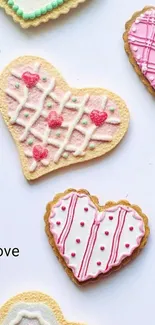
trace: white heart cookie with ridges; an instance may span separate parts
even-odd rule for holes
[[[70,10],[71,8],[75,8],[81,3],[85,1],[86,0],[0,0],[0,7],[4,8],[7,14],[12,16],[15,22],[18,22],[23,28],[27,28],[32,26],[36,27],[37,26],[41,23],[45,23],[46,22],[50,19],[54,19],[58,18],[61,14],[67,14]]]
[[[126,24],[126,30],[124,34],[125,49],[134,68],[137,73],[142,81],[147,87],[151,94],[155,95],[155,35],[154,31],[155,27],[155,7],[145,7],[142,11],[136,12],[130,20]]]
[[[132,205],[128,201],[109,202],[103,207],[99,206],[97,198],[90,195],[87,191],[83,190],[78,191],[70,189],[63,193],[56,196],[52,202],[48,204],[45,216],[46,230],[51,246],[65,268],[70,277],[78,284],[82,284],[90,280],[95,280],[101,274],[106,275],[110,272],[119,268],[124,264],[128,263],[132,258],[136,256],[146,243],[149,232],[147,218],[138,206]]]
[[[125,104],[118,96],[104,89],[100,88],[76,89],[70,88],[57,71],[51,64],[40,58],[36,57],[21,57],[11,63],[2,73],[0,79],[0,108],[5,121],[18,147],[22,163],[23,170],[27,180],[35,179],[51,171],[76,163],[89,160],[105,154],[111,150],[121,141],[127,130],[129,122],[129,113]]]
[[[55,301],[50,297],[40,292],[26,292],[18,295],[14,297],[4,304],[0,309],[0,325],[57,325],[80,325],[79,323],[75,323],[66,321],[59,307]]]

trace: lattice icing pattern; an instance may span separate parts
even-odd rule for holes
[[[2,74],[0,80],[0,90],[1,100],[0,107],[4,118],[17,144],[23,165],[24,173],[28,179],[34,179],[48,172],[68,165],[87,160],[103,155],[114,148],[122,139],[127,130],[129,121],[129,114],[124,102],[116,95],[106,90],[94,88],[90,89],[74,89],[70,88],[55,69],[55,68],[42,59],[31,57],[23,57],[16,60],[7,67]]]
[[[49,218],[50,231],[54,238],[55,243],[60,253],[63,257],[68,267],[72,269],[74,275],[79,282],[83,282],[89,279],[95,278],[101,273],[106,274],[113,268],[121,264],[125,258],[131,256],[135,249],[140,245],[141,241],[145,234],[145,227],[143,219],[132,207],[119,204],[111,207],[99,212],[94,204],[88,196],[84,194],[75,192],[71,192],[60,199],[56,204],[52,206]]]
[[[128,33],[128,40],[133,56],[137,63],[143,74],[147,79],[153,88],[155,88],[155,9],[149,9],[139,15],[135,20],[131,26],[131,27]]]

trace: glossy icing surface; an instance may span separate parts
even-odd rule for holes
[[[14,305],[9,312],[6,317],[2,324],[3,325],[54,325],[58,325],[58,323],[55,317],[53,312],[52,314],[52,310],[42,303],[22,303],[22,302]]]
[[[32,19],[32,20],[42,15],[47,13],[60,6],[61,5],[63,5],[64,1],[68,1],[66,0],[32,0],[34,1],[28,0],[7,0],[8,5],[17,13],[17,15],[21,17],[25,20]]]
[[[112,142],[113,138],[120,127],[121,122],[119,110],[115,102],[106,96],[93,96],[88,93],[83,96],[73,96],[71,91],[65,91],[57,86],[57,80],[49,75],[38,62],[31,64],[18,66],[11,70],[8,80],[8,85],[5,91],[8,105],[8,114],[10,118],[10,124],[14,126],[18,135],[18,140],[22,143],[25,156],[28,158],[28,170],[32,173],[37,169],[48,166],[52,162],[57,165],[61,158],[67,159],[71,156],[77,157],[81,157],[85,156],[87,150],[95,150],[101,143]]]
[[[81,282],[97,277],[101,273],[107,273],[112,268],[120,264],[124,258],[132,254],[136,247],[138,247],[145,233],[144,223],[142,217],[134,210],[130,207],[119,205],[110,208],[100,213],[87,195],[73,192],[60,199],[57,204],[53,206],[49,220],[50,226],[50,230],[54,237],[55,242],[58,248],[60,253],[64,258],[67,264],[72,270],[76,278]]]
[[[155,10],[151,9],[142,14],[138,17],[136,19],[132,25],[128,34],[128,39],[132,53],[136,61],[136,62],[144,75],[148,80],[152,87],[155,88]]]

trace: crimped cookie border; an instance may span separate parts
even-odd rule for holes
[[[3,71],[0,76],[0,111],[7,126],[12,135],[18,149],[22,167],[25,176],[27,180],[34,180],[48,173],[61,168],[74,164],[87,161],[102,156],[106,154],[110,151],[115,148],[124,137],[128,129],[129,123],[129,112],[127,107],[124,101],[117,95],[103,88],[85,88],[81,89],[71,88],[63,78],[56,68],[50,63],[42,58],[34,56],[24,56],[16,59],[11,62]],[[19,64],[25,64],[36,62],[36,61],[40,62],[43,68],[48,71],[48,73],[55,77],[57,81],[57,85],[61,85],[62,89],[66,91],[70,90],[73,96],[80,96],[88,93],[94,95],[99,95],[103,94],[106,95],[116,102],[116,103],[119,108],[121,123],[119,129],[114,136],[112,141],[108,143],[104,142],[97,146],[94,151],[87,150],[84,157],[78,157],[70,156],[67,160],[62,157],[60,158],[59,163],[50,162],[49,166],[40,168],[34,172],[30,172],[28,169],[27,159],[22,148],[22,144],[20,143],[14,126],[9,123],[8,108],[5,91],[10,73],[10,69]]]
[[[56,19],[62,14],[67,14],[71,9],[75,9],[81,3],[83,3],[87,0],[69,0],[65,3],[64,4],[41,16],[32,20],[25,21],[24,19],[18,16],[6,2],[5,0],[0,0],[0,7],[4,8],[5,11],[7,15],[12,16],[14,22],[18,23],[22,26],[21,27],[25,29],[31,27],[31,26],[36,27],[40,25],[41,23],[45,23],[49,21],[51,19]]]
[[[90,194],[87,190],[83,189],[78,190],[74,189],[69,189],[61,193],[57,194],[54,198],[53,201],[49,202],[46,207],[46,212],[44,216],[45,226],[45,231],[48,237],[49,242],[53,250],[59,261],[63,266],[66,272],[71,279],[74,283],[80,286],[82,286],[91,282],[95,282],[95,281],[105,277],[112,273],[112,272],[116,271],[120,269],[127,264],[137,256],[144,247],[146,245],[150,231],[148,224],[148,219],[146,215],[144,214],[139,206],[130,204],[127,200],[121,200],[117,202],[112,201],[108,201],[104,206],[100,206],[98,198],[95,196]],[[140,246],[134,250],[134,251],[131,256],[127,257],[122,261],[120,265],[113,267],[110,271],[105,274],[100,274],[97,278],[84,281],[85,282],[79,282],[74,275],[72,271],[67,265],[64,259],[59,252],[59,251],[55,243],[54,238],[50,230],[49,218],[52,206],[56,204],[61,198],[73,191],[79,193],[85,194],[89,196],[90,200],[92,200],[94,204],[100,212],[107,208],[120,204],[128,206],[132,208],[137,211],[137,212],[143,219],[145,226],[145,234],[141,241]]]
[[[124,45],[125,50],[129,58],[129,60],[137,74],[143,83],[147,88],[150,93],[154,96],[155,96],[155,90],[150,84],[148,80],[143,74],[139,67],[134,58],[131,50],[130,47],[128,40],[128,34],[131,27],[134,22],[140,15],[141,14],[145,13],[146,11],[151,9],[155,9],[155,7],[153,6],[146,6],[140,11],[135,12],[130,20],[126,22],[125,27],[125,31],[123,35]]]
[[[36,291],[32,291],[28,292],[24,292],[15,296],[7,301],[0,309],[0,325],[2,325],[2,323],[10,310],[14,305],[21,302],[30,303],[43,303],[48,307],[49,307],[54,314],[57,321],[59,323],[62,325],[84,325],[84,324],[72,322],[68,322],[64,317],[62,312],[59,306],[55,300],[49,296],[40,292]]]

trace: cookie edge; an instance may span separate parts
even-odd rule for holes
[[[29,28],[30,27],[36,27],[40,25],[42,23],[47,23],[50,19],[54,20],[58,18],[59,18],[59,16],[63,14],[63,15],[68,14],[71,9],[73,9],[77,8],[78,5],[83,3],[87,0],[69,0],[61,6],[60,6],[45,14],[32,20],[25,21],[23,18],[19,17],[5,1],[6,0],[0,0],[0,7],[2,7],[5,11],[7,15],[12,17],[15,23],[19,23],[22,28],[25,29]]]
[[[133,67],[135,71],[139,77],[142,82],[151,94],[151,95],[155,96],[155,90],[150,84],[148,80],[143,74],[141,70],[136,62],[135,58],[133,56],[132,52],[130,48],[130,45],[128,41],[128,34],[131,27],[134,22],[140,15],[141,14],[145,13],[146,11],[151,9],[155,9],[155,7],[153,6],[146,6],[140,11],[136,11],[130,19],[130,20],[127,21],[125,25],[125,31],[123,35],[124,44],[124,48],[129,58],[129,60]]]
[[[43,303],[52,310],[58,323],[62,324],[63,325],[85,325],[81,323],[69,322],[65,319],[62,311],[58,304],[54,299],[49,296],[38,291],[31,291],[29,292],[24,292],[13,297],[6,302],[2,306],[0,309],[0,325],[2,325],[3,322],[9,311],[13,306],[14,305],[21,302],[30,303]]]
[[[45,59],[35,56],[21,56],[10,62],[3,70],[0,75],[0,94],[1,98],[0,107],[0,111],[7,126],[13,138],[19,153],[21,163],[24,175],[28,181],[34,180],[49,173],[57,170],[63,168],[82,162],[84,162],[98,158],[107,154],[115,148],[122,141],[124,137],[127,132],[129,126],[130,116],[129,111],[123,99],[116,94],[106,89],[102,88],[71,88],[67,83],[63,77],[55,67],[49,62]],[[65,91],[71,90],[73,96],[78,96],[83,95],[89,92],[90,94],[95,95],[101,95],[103,94],[109,96],[110,99],[114,101],[119,108],[121,123],[119,128],[114,136],[113,140],[109,143],[110,142],[104,143],[106,142],[101,143],[95,150],[96,151],[87,150],[84,157],[77,157],[71,156],[67,161],[62,157],[60,158],[60,162],[57,164],[50,162],[49,166],[40,168],[32,173],[28,170],[27,158],[25,156],[22,147],[20,143],[13,125],[10,125],[9,120],[8,114],[7,112],[8,108],[6,100],[5,89],[7,85],[7,79],[10,73],[10,69],[19,64],[27,64],[37,60],[41,63],[43,68],[47,70],[49,74],[54,76],[57,80],[57,84],[62,86]]]
[[[53,250],[60,263],[61,263],[66,272],[71,279],[76,285],[81,286],[97,281],[104,278],[108,276],[115,271],[117,271],[127,264],[139,255],[140,251],[143,249],[147,242],[150,233],[150,229],[148,225],[148,220],[147,216],[143,213],[141,209],[138,205],[134,205],[130,204],[127,200],[119,200],[118,202],[110,201],[109,201],[103,205],[104,206],[99,205],[99,199],[95,196],[90,194],[87,190],[83,189],[78,190],[70,188],[65,191],[61,193],[56,194],[52,201],[49,202],[46,207],[46,212],[44,216],[45,226],[45,231],[48,238],[49,243]],[[71,192],[73,192],[85,194],[90,198],[96,207],[100,212],[106,209],[119,204],[122,204],[129,207],[133,208],[143,219],[145,227],[145,234],[142,239],[140,244],[133,252],[130,256],[125,258],[121,263],[121,264],[117,266],[112,268],[110,271],[105,274],[101,274],[99,275],[94,279],[90,279],[83,282],[78,281],[76,277],[74,275],[72,271],[67,265],[64,259],[59,252],[59,251],[55,243],[54,237],[53,236],[50,230],[49,218],[52,206],[56,204],[60,199]]]

